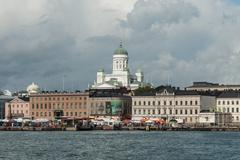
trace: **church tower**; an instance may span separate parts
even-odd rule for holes
[[[120,44],[119,48],[116,49],[113,56],[113,74],[117,74],[121,73],[120,74],[125,71],[128,71],[128,52],[123,48],[122,43],[121,41]]]

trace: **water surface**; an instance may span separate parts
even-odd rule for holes
[[[23,160],[30,159],[43,160],[41,159],[71,160],[75,159],[98,160],[107,160],[114,159],[125,160],[129,159],[144,160],[193,160],[218,160],[222,159],[231,160],[240,160],[240,133],[236,132],[161,132],[121,131],[90,131],[88,132],[0,132],[0,159]]]

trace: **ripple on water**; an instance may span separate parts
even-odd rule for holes
[[[233,159],[239,160],[240,158],[239,153],[240,133],[236,132],[149,132],[133,131],[129,132],[125,131],[121,132],[105,132],[99,131],[93,132],[0,132],[0,159],[8,159],[13,160],[18,159],[22,160],[29,159],[61,159],[66,160],[71,159],[103,160],[117,159],[124,160],[129,159],[146,160],[150,159],[173,160],[203,159],[206,160]]]

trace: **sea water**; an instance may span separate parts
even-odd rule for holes
[[[30,159],[43,160],[47,159],[52,160],[72,160],[76,159],[93,160],[125,160],[129,159],[140,160],[222,160],[240,160],[240,132],[157,132],[135,131],[98,131],[68,132],[64,131],[62,132],[0,132],[0,159],[21,160],[26,160]]]

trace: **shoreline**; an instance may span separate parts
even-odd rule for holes
[[[148,132],[153,131],[176,131],[180,132],[185,131],[199,131],[206,132],[204,131],[215,132],[240,132],[240,127],[207,127],[183,128],[163,127],[165,128],[149,127],[145,126],[147,127],[126,127],[118,129],[86,129],[88,128],[82,129],[78,129],[73,127],[61,128],[53,128],[35,127],[30,128],[14,127],[10,127],[0,128],[0,132],[9,131],[31,131],[35,132],[54,131],[73,131],[77,132],[86,131],[93,131],[91,132],[98,131],[107,131],[105,132],[112,131],[144,131]]]

